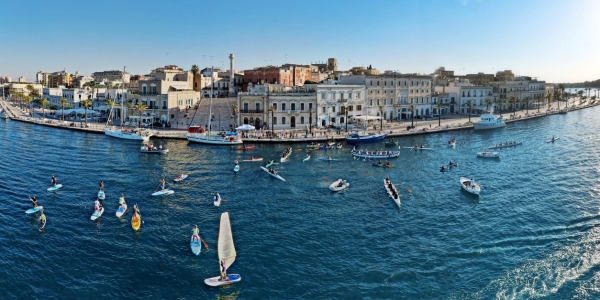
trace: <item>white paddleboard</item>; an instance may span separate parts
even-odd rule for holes
[[[235,165],[235,166],[233,170],[236,174],[240,169],[239,165]]]
[[[91,217],[90,219],[92,220],[96,220],[97,219],[102,215],[104,211],[104,207],[100,207],[100,209],[95,211],[94,212]]]
[[[47,191],[55,191],[61,188],[62,186],[62,184],[58,184],[56,185],[55,185],[51,187],[48,188]]]
[[[182,178],[177,177],[177,178],[174,179],[175,182],[179,182],[182,181],[188,177],[189,176],[184,174]]]
[[[196,255],[199,255],[201,251],[201,243],[199,239],[195,241],[194,242],[193,234],[190,240],[190,245],[192,253]]]
[[[210,286],[216,287],[224,285],[229,285],[241,281],[241,276],[238,274],[227,274],[228,278],[228,280],[222,281],[219,276],[214,277],[205,279],[204,283]]]
[[[35,208],[31,208],[25,211],[26,214],[31,214],[36,213],[44,208],[42,207],[44,206],[38,206]]]
[[[105,198],[105,194],[101,189],[98,193],[98,197],[100,200],[104,200]]]
[[[126,204],[122,204],[124,205],[119,206],[118,211],[117,209],[116,216],[119,217],[120,217],[125,213],[127,209],[127,205]]]
[[[174,194],[174,191],[173,190],[165,189],[166,190],[161,190],[156,192],[152,194],[152,196],[156,196],[167,195]]]

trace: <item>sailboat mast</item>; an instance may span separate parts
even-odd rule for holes
[[[213,66],[211,66],[211,87],[210,98],[209,113],[209,117],[208,128],[209,134],[210,136],[211,128],[212,110],[212,103],[213,89],[214,81],[213,83],[214,77],[213,70]]]

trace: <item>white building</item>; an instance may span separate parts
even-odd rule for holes
[[[366,90],[364,85],[350,85],[338,84],[337,81],[327,80],[322,84],[311,84],[306,86],[312,88],[316,91],[317,99],[317,107],[316,111],[318,120],[317,125],[325,127],[341,127],[345,126],[349,118],[354,118],[362,116],[368,116],[369,112],[365,103]]]

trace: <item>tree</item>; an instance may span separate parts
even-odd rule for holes
[[[490,98],[486,98],[484,101],[486,105],[486,111],[489,111],[489,105],[491,104],[491,100]]]
[[[584,93],[584,91],[583,90],[579,90],[577,93],[578,97],[581,99]]]
[[[87,99],[85,100],[84,100],[80,103],[84,106],[85,112],[85,125],[87,128],[88,124],[87,111],[88,107],[92,106],[93,104],[92,100]]]
[[[380,130],[384,129],[383,128],[383,106],[380,105],[379,107],[380,117]]]
[[[411,127],[415,126],[414,125],[414,111],[416,110],[416,106],[415,108],[414,104],[411,104],[409,110],[410,108],[411,114]]]
[[[190,70],[192,73],[194,77],[199,73],[199,67],[195,64],[193,64]]]
[[[542,101],[543,97],[542,95],[537,95],[536,97],[537,105],[537,109],[538,107],[537,111],[539,114],[540,108],[540,102]]]
[[[312,136],[312,117],[313,111],[311,107],[308,111],[309,113],[309,131]],[[347,132],[347,129],[346,130]]]
[[[441,109],[442,105],[441,101],[436,104],[436,105],[438,116],[438,126],[441,126]]]
[[[551,106],[551,102],[553,97],[552,98],[552,93],[547,93],[545,97],[547,104],[548,102],[549,107]]]
[[[469,123],[471,122],[470,117],[471,119],[471,111],[473,102],[474,101],[470,99],[465,102],[465,105],[469,107],[469,111],[468,112],[469,117],[468,121]]]
[[[528,114],[529,102],[531,98],[527,96],[522,99],[525,101],[525,102],[527,114]]]
[[[139,123],[138,127],[141,127],[141,118],[143,111],[147,109],[149,107],[142,102],[139,102],[135,104],[135,110],[138,111],[139,115]]]
[[[49,105],[50,104],[49,100],[45,98],[41,98],[39,101],[39,103],[43,111],[43,117],[45,120],[45,110]]]
[[[270,111],[272,116],[271,129],[271,136],[273,139],[274,135],[274,116],[275,108],[273,105],[267,110]],[[311,119],[312,117],[312,112],[311,114]],[[312,134],[312,130],[311,128],[311,132]],[[311,112],[311,110],[308,111]]]
[[[515,96],[510,96],[509,100],[507,101],[511,104],[513,111],[513,118],[515,115],[516,110],[516,106],[517,98]]]
[[[65,115],[64,113],[65,105],[68,104],[68,100],[65,98],[60,98],[59,103],[61,104],[62,112],[62,119],[64,122],[64,115]]]
[[[27,95],[23,95],[23,100],[27,105],[30,115],[33,116],[32,114],[32,110],[31,105],[33,103],[33,99],[32,96]]]

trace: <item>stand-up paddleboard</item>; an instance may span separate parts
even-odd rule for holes
[[[214,199],[214,205],[218,207],[219,206],[220,206],[222,199],[220,196],[220,195],[216,198],[218,199]]]
[[[47,188],[47,191],[55,191],[61,188],[62,186],[62,184],[58,184],[56,185],[55,185],[51,187]]]
[[[104,200],[105,199],[105,195],[104,191],[100,190],[98,193],[98,197],[100,200]]]
[[[266,168],[268,168],[274,164],[274,162],[272,159],[271,162],[270,160],[266,166]]]
[[[141,226],[141,215],[134,213],[133,217],[132,215],[131,225],[134,230],[139,230]]]
[[[178,177],[174,179],[175,182],[179,182],[182,181],[188,177],[188,175],[183,175],[182,177]]]
[[[174,194],[174,191],[173,190],[165,189],[166,190],[161,190],[153,193],[152,196],[158,196]]]
[[[199,238],[196,240],[194,240],[194,238],[193,234],[190,241],[190,245],[192,253],[196,255],[199,255],[201,251],[201,244]]]
[[[37,206],[37,207],[29,209],[24,212],[27,214],[31,214],[36,213],[43,209],[43,206]]]
[[[235,174],[236,173],[239,172],[240,168],[240,166],[239,165],[235,165],[233,170]]]
[[[43,231],[45,227],[45,226],[47,223],[47,218],[46,220],[39,229],[39,231]]]
[[[119,217],[124,216],[122,215],[126,212],[127,208],[127,206],[128,205],[124,204],[120,206],[119,207],[116,213],[116,216]]]
[[[104,211],[104,207],[100,207],[100,209],[99,210],[95,210],[90,219],[92,220],[96,220],[97,219],[102,215]]]
[[[337,161],[337,159],[325,158],[318,158],[318,160],[323,161]]]
[[[560,136],[559,138],[555,138],[548,141],[546,142],[549,143],[550,143],[560,139]]]

